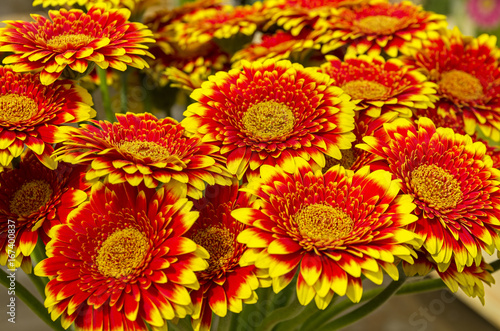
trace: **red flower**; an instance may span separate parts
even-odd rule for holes
[[[95,111],[90,107],[93,103],[90,95],[85,89],[68,81],[55,82],[50,86],[45,86],[41,84],[39,75],[30,73],[22,74],[13,72],[12,67],[0,67],[0,165],[7,167],[15,157],[20,156],[26,146],[35,153],[37,157],[43,164],[52,169],[56,168],[57,164],[51,157],[53,150],[52,144],[56,142],[54,131],[63,124],[78,123],[89,119],[95,116]]]
[[[50,20],[42,16],[33,14],[34,22],[12,21],[7,21],[7,26],[0,29],[0,52],[14,52],[3,60],[4,63],[13,65],[14,70],[19,72],[37,70],[41,70],[40,76],[42,84],[47,85],[52,84],[66,70],[68,78],[72,76],[71,70],[77,73],[85,73],[92,61],[104,69],[110,67],[124,71],[128,65],[141,69],[149,66],[141,56],[153,56],[144,49],[148,49],[143,43],[154,43],[151,32],[144,24],[128,22],[130,11],[126,9],[111,9],[107,10],[104,6],[96,5],[86,13],[76,9],[67,10],[63,8],[57,11],[53,10],[49,11]]]
[[[56,151],[58,158],[70,163],[81,164],[89,164],[91,168],[86,175],[87,180],[95,180],[102,177],[106,177],[110,183],[115,184],[127,182],[131,185],[136,186],[143,183],[150,188],[155,188],[161,183],[176,182],[181,186],[187,186],[187,194],[196,198],[200,198],[206,182],[212,185],[216,184],[229,185],[231,176],[221,164],[224,160],[219,156],[217,147],[202,142],[199,138],[187,136],[183,127],[171,118],[158,119],[149,113],[141,114],[126,113],[126,115],[116,114],[118,122],[112,123],[105,121],[92,121],[93,125],[84,124],[79,128],[68,128],[58,133],[58,140],[64,142],[64,146]]]
[[[298,271],[297,294],[300,304],[307,305],[314,297],[317,307],[324,310],[335,295],[346,295],[354,302],[358,302],[362,295],[361,274],[379,285],[383,281],[383,269],[394,279],[399,278],[395,263],[397,256],[412,263],[412,249],[406,244],[416,244],[414,234],[404,228],[417,219],[411,213],[415,206],[408,195],[399,195],[399,185],[388,172],[380,170],[369,173],[368,166],[354,173],[336,165],[324,174],[314,170],[302,159],[296,159],[297,171],[289,173],[278,167],[261,166],[262,179],[251,182],[245,190],[258,198],[252,208],[241,208],[233,211],[232,216],[249,227],[238,235],[238,241],[247,245],[248,249],[242,257],[243,265],[255,265],[261,275],[267,275],[272,278],[273,289],[277,293],[289,284]]]
[[[50,233],[51,240],[46,247],[48,257],[35,266],[35,275],[51,277],[45,291],[47,296],[45,302],[53,320],[61,316],[62,325],[65,329],[74,322],[77,330],[99,329],[146,330],[145,323],[158,328],[167,326],[165,320],[184,317],[192,312],[192,305],[188,291],[199,287],[195,272],[206,268],[207,264],[202,258],[208,258],[207,251],[183,236],[196,220],[199,213],[190,211],[193,204],[185,198],[183,191],[174,185],[167,184],[157,190],[121,184],[113,185],[98,182],[92,188],[90,201],[83,203],[69,215],[67,223],[53,227]]]
[[[20,264],[27,272],[31,272],[31,262],[29,258],[40,237],[45,245],[49,240],[48,234],[51,228],[58,224],[65,223],[68,215],[72,210],[87,199],[86,190],[90,187],[84,180],[85,168],[59,163],[57,169],[51,170],[40,163],[31,151],[23,155],[19,168],[8,169],[0,174],[0,265],[6,265],[9,253],[9,245],[16,257],[16,269]],[[15,229],[15,243],[9,242],[9,229]],[[9,268],[14,269],[12,265],[9,264]]]
[[[243,303],[249,304],[257,301],[256,289],[259,285],[254,266],[240,267],[239,263],[242,255],[246,250],[246,246],[236,241],[237,236],[245,228],[244,224],[237,222],[230,214],[235,209],[250,206],[249,195],[238,191],[239,186],[236,181],[232,186],[208,186],[205,192],[205,197],[194,202],[194,206],[200,213],[199,218],[186,235],[209,252],[210,256],[208,268],[197,273],[200,284],[200,289],[191,292],[191,296],[195,309],[193,316],[193,326],[195,330],[210,330],[212,318],[212,312],[219,316],[224,317],[228,310],[237,313],[241,312]]]
[[[354,138],[351,131],[354,127],[354,106],[340,88],[330,85],[330,78],[312,68],[305,68],[298,64],[293,64],[286,60],[278,61],[271,59],[263,62],[242,62],[242,70],[232,70],[228,72],[220,72],[213,76],[190,96],[197,102],[190,105],[185,113],[186,117],[182,123],[188,132],[199,135],[204,141],[219,148],[222,155],[227,157],[227,170],[241,178],[246,172],[249,179],[258,176],[260,166],[264,164],[293,165],[294,157],[299,156],[321,167],[325,164],[325,154],[337,159],[341,158],[340,149],[349,149]]]
[[[469,136],[455,133],[450,128],[438,128],[427,118],[423,117],[418,120],[418,127],[403,118],[384,125],[384,130],[376,131],[375,136],[362,138],[365,143],[356,146],[377,156],[376,166],[390,171],[396,179],[401,180],[403,193],[412,195],[417,206],[414,212],[420,219],[409,227],[424,240],[422,250],[428,253],[437,264],[442,273],[454,262],[458,272],[473,265],[479,266],[483,250],[490,255],[500,248],[500,194],[499,187],[500,171],[494,168],[492,160],[486,153],[486,147],[481,142],[473,142]]]

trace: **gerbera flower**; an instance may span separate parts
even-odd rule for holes
[[[153,56],[145,49],[149,48],[143,43],[154,43],[151,32],[144,24],[127,22],[131,12],[124,8],[119,10],[111,9],[107,10],[102,6],[94,6],[86,13],[80,10],[74,9],[69,10],[63,9],[49,11],[49,19],[39,15],[31,15],[35,22],[12,21],[6,21],[7,26],[0,29],[0,52],[14,52],[2,61],[6,64],[12,64],[14,70],[19,72],[37,70],[41,70],[41,82],[45,85],[51,84],[66,71],[70,77],[75,73],[85,73],[92,62],[104,69],[110,67],[123,71],[129,66],[141,69],[149,66],[141,56]]]
[[[289,59],[295,62],[302,62],[308,53],[314,49],[319,49],[320,45],[315,43],[312,39],[308,38],[308,34],[306,33],[296,36],[291,35],[289,32],[279,30],[272,35],[264,35],[261,42],[248,45],[234,54],[231,60],[233,63],[243,59],[250,62],[273,58],[277,60],[282,59]]]
[[[167,183],[173,180],[180,185],[187,185],[188,195],[198,199],[205,187],[205,182],[212,185],[216,184],[229,185],[231,176],[220,163],[222,162],[216,146],[202,143],[200,139],[187,137],[184,128],[172,118],[158,119],[149,113],[141,114],[126,113],[128,114],[116,114],[118,122],[112,123],[105,121],[92,121],[92,125],[84,124],[77,128],[66,128],[58,134],[58,138],[65,145],[56,151],[57,158],[70,163],[83,164],[88,164],[92,167],[87,173],[86,178],[90,181],[105,177],[113,184],[127,182],[134,186],[144,183],[148,188],[155,188],[161,183]]]
[[[219,316],[224,317],[228,310],[237,313],[241,312],[243,303],[256,303],[257,297],[255,291],[259,285],[254,266],[239,266],[239,261],[246,248],[243,244],[237,242],[236,238],[245,227],[242,223],[236,221],[231,215],[232,210],[250,206],[249,194],[238,192],[239,185],[236,180],[232,186],[209,186],[205,192],[205,197],[194,202],[195,209],[200,211],[199,218],[186,235],[189,238],[206,249],[210,253],[209,266],[206,270],[198,272],[197,275],[201,288],[190,293],[195,309],[193,316],[193,329],[198,330],[210,330],[212,312]]]
[[[500,0],[468,0],[466,3],[467,12],[470,17],[477,26],[485,28],[492,28],[497,27],[500,23]]]
[[[97,4],[104,5],[108,9],[127,8],[134,13],[141,13],[146,8],[153,5],[158,4],[161,0],[34,0],[32,6],[42,5],[44,8],[49,6],[53,7],[72,6],[78,5],[77,6],[89,8]]]
[[[487,136],[496,141],[500,141],[500,67],[498,63],[500,56],[500,50],[495,46],[497,37],[484,34],[476,38],[463,36],[457,28],[438,34],[429,34],[429,38],[425,41],[420,49],[414,51],[410,57],[405,57],[405,62],[423,71],[430,80],[438,84],[438,93],[439,101],[435,102],[438,112],[452,116],[462,116],[467,134],[474,135],[477,126]]]
[[[430,119],[434,123],[436,127],[442,127],[451,128],[456,133],[462,134],[466,134],[465,130],[465,126],[463,117],[460,111],[458,113],[454,110],[450,108],[444,110],[443,107],[432,107],[422,109],[418,109],[414,111],[415,121],[422,117],[426,117]],[[435,101],[435,104],[439,104],[439,101]]]
[[[406,244],[417,244],[415,234],[403,228],[417,219],[411,212],[415,207],[409,196],[399,194],[400,190],[397,181],[391,180],[391,173],[381,170],[369,173],[368,166],[354,173],[339,166],[333,167],[323,175],[321,171],[315,171],[302,159],[296,159],[297,172],[287,173],[283,169],[266,165],[261,168],[262,180],[251,182],[245,190],[258,198],[253,208],[241,208],[233,211],[232,216],[249,227],[238,235],[238,241],[247,245],[247,251],[243,254],[241,265],[253,264],[263,273],[271,277],[274,292],[278,292],[289,284],[298,271],[297,294],[300,303],[305,306],[314,298],[318,308],[325,309],[334,295],[346,295],[354,302],[358,302],[362,295],[362,274],[377,284],[382,284],[384,270],[394,279],[398,279],[398,272],[395,265],[396,257],[412,262],[412,248]]]
[[[456,265],[453,261],[445,271],[440,272],[436,264],[429,255],[418,252],[419,257],[411,264],[403,262],[403,268],[406,275],[411,276],[419,275],[423,276],[427,275],[431,270],[436,269],[438,275],[452,292],[457,292],[460,287],[466,295],[473,298],[478,297],[483,304],[485,303],[484,298],[485,293],[484,284],[485,283],[489,286],[495,283],[495,281],[491,273],[494,269],[482,259],[478,265],[473,265],[464,267],[463,270],[458,270]]]
[[[14,158],[20,156],[26,146],[35,153],[38,159],[49,168],[54,169],[57,165],[51,157],[53,150],[52,143],[54,143],[54,131],[58,126],[68,123],[76,123],[84,121],[95,116],[95,112],[91,107],[92,99],[89,93],[83,88],[68,81],[56,82],[50,86],[45,86],[41,84],[39,75],[28,73],[24,74],[12,72],[12,68],[0,66],[0,165],[5,167],[9,165]]]
[[[447,25],[445,16],[426,11],[409,1],[405,1],[394,4],[383,2],[368,4],[351,8],[340,8],[335,16],[327,21],[326,27],[316,27],[320,34],[317,41],[324,44],[322,49],[323,53],[327,53],[345,45],[349,46],[348,52],[360,54],[368,53],[377,55],[384,52],[391,57],[395,57],[400,53],[404,53],[408,47],[419,47],[422,41],[426,36],[424,32],[446,29]]]
[[[222,8],[218,1],[213,0],[184,3],[185,4],[172,10],[160,10],[145,19],[145,24],[153,31],[156,42],[150,49],[156,59],[148,61],[151,69],[146,72],[163,86],[170,82],[173,86],[177,86],[189,90],[199,87],[202,81],[206,80],[208,76],[220,70],[227,70],[230,68],[229,55],[224,51],[215,42],[193,43],[181,46],[177,37],[177,33],[174,28],[176,24],[182,21],[184,16],[191,14],[203,9],[213,8],[218,9]]]
[[[251,5],[237,6],[227,5],[220,8],[206,8],[183,16],[183,21],[175,24],[176,38],[179,44],[185,47],[193,43],[204,43],[216,39],[228,39],[239,34],[243,36],[252,36],[259,26],[263,24],[265,19],[262,13],[262,3],[258,1]]]
[[[352,101],[356,104],[356,110],[375,118],[386,112],[392,111],[397,112],[403,117],[411,117],[413,110],[433,107],[433,102],[437,99],[435,95],[437,86],[416,70],[409,66],[405,66],[399,59],[384,60],[381,56],[370,56],[366,55],[354,56],[348,55],[343,61],[333,56],[327,56],[328,61],[321,66],[321,71],[327,74],[334,80],[334,84],[342,88],[346,93],[352,97]]]
[[[356,116],[354,134],[356,138],[353,145],[350,149],[341,150],[341,154],[342,156],[340,160],[327,156],[325,157],[326,161],[323,171],[324,173],[333,166],[340,164],[342,167],[356,171],[372,162],[379,157],[375,155],[367,152],[358,148],[357,144],[362,143],[364,137],[374,135],[377,130],[383,130],[383,125],[394,120],[399,117],[399,113],[395,112],[387,112],[376,118],[375,118],[363,113]]]
[[[227,169],[240,178],[249,170],[248,177],[258,176],[258,168],[263,164],[293,165],[293,157],[299,156],[321,167],[325,164],[325,154],[340,160],[340,149],[349,149],[354,138],[351,131],[354,127],[354,106],[340,88],[330,85],[330,78],[312,68],[305,68],[299,64],[285,60],[277,61],[271,59],[263,62],[252,62],[242,61],[242,70],[234,69],[228,72],[219,72],[191,94],[191,98],[197,101],[188,107],[182,122],[188,132],[195,133],[202,137],[203,141],[219,147],[222,155],[227,157]]]
[[[166,327],[165,321],[178,317],[183,318],[192,312],[192,304],[187,290],[200,287],[194,272],[207,268],[207,263],[201,258],[208,258],[207,252],[188,238],[181,237],[197,219],[198,213],[191,210],[192,204],[185,197],[185,191],[175,185],[167,184],[157,190],[123,184],[114,185],[98,182],[92,188],[90,199],[71,212],[66,223],[53,227],[49,234],[52,239],[46,246],[47,258],[35,266],[35,275],[52,277],[45,290],[47,296],[45,304],[54,320],[61,316],[62,325],[65,329],[74,322],[77,330],[99,329],[146,330],[145,322],[154,327]]]
[[[23,155],[18,168],[13,168],[0,173],[0,265],[6,265],[9,253],[8,233],[10,229],[15,228],[15,244],[16,268],[20,265],[26,272],[31,272],[31,262],[29,257],[36,245],[39,237],[45,244],[49,241],[48,232],[53,226],[65,222],[69,212],[87,199],[86,191],[90,186],[83,180],[86,168],[77,167],[60,162],[56,170],[50,170],[39,162],[33,152],[29,151]]]
[[[315,23],[319,18],[324,19],[334,15],[336,8],[353,6],[368,3],[378,2],[378,0],[302,0],[269,0],[265,2],[265,15],[269,18],[265,28],[270,28],[274,23],[295,36],[299,35],[305,28],[312,28]]]
[[[461,135],[448,128],[438,128],[427,118],[423,117],[418,120],[418,128],[408,120],[398,119],[384,126],[384,132],[379,131],[375,136],[363,138],[365,143],[357,146],[378,156],[378,166],[388,169],[396,179],[402,180],[402,192],[412,195],[417,206],[414,213],[419,217],[419,221],[411,225],[411,230],[424,239],[422,249],[435,260],[441,272],[445,271],[453,261],[459,273],[465,266],[479,265],[483,250],[490,255],[500,247],[500,237],[498,233],[500,226],[500,194],[499,187],[500,171],[494,168],[492,160],[486,153],[486,146],[478,141],[474,143],[468,135]]]

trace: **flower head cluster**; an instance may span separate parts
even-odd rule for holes
[[[60,81],[48,86],[42,85],[40,75],[28,73],[23,74],[14,72],[12,67],[0,67],[0,165],[5,167],[9,165],[13,159],[21,155],[26,146],[34,152],[38,159],[48,167],[54,169],[57,165],[51,156],[53,149],[52,145],[55,141],[55,132],[59,126],[71,123],[78,123],[94,117],[96,113],[91,107],[93,103],[90,94],[83,88],[69,81]]]
[[[331,56],[326,57],[328,61],[321,66],[321,70],[326,73],[334,80],[334,84],[339,86],[349,95],[356,104],[356,110],[375,118],[386,112],[393,111],[404,117],[412,117],[413,110],[432,108],[433,104],[436,85],[415,69],[409,66],[405,66],[399,59],[393,59],[385,60],[379,56],[359,55],[361,56],[347,56],[344,60]]]
[[[6,265],[8,260],[10,270],[20,266],[27,271],[31,271],[31,261],[29,257],[37,244],[39,237],[45,245],[50,239],[48,234],[52,227],[58,224],[65,223],[68,215],[72,210],[87,199],[87,191],[90,185],[84,181],[85,167],[70,165],[60,162],[56,170],[49,169],[39,162],[34,152],[30,151],[22,155],[19,167],[6,170],[0,174],[0,265]],[[15,229],[15,243],[9,243],[8,239],[12,229]],[[15,266],[10,265],[10,253],[15,252]],[[9,253],[9,247],[16,247]]]
[[[360,6],[340,8],[337,13],[324,23],[320,20],[318,24],[325,24],[325,26],[316,26],[319,36],[317,41],[323,44],[322,52],[327,53],[341,47],[348,47],[347,51],[362,54],[366,53],[377,55],[383,53],[395,58],[398,54],[405,53],[409,47],[419,47],[426,36],[425,31],[440,31],[446,29],[447,25],[445,17],[425,10],[409,1],[403,1],[399,3],[382,2],[364,4]]]
[[[500,171],[494,168],[492,160],[486,153],[486,146],[480,142],[475,142],[467,135],[461,135],[448,128],[438,128],[427,118],[423,117],[418,120],[418,127],[403,118],[384,125],[384,130],[379,131],[373,136],[363,138],[365,143],[357,146],[378,156],[377,166],[389,170],[395,178],[401,180],[403,192],[412,196],[417,207],[414,212],[420,219],[409,227],[424,240],[422,249],[429,254],[438,266],[440,271],[445,271],[453,261],[459,273],[466,267],[480,264],[483,251],[491,255],[500,247],[500,193],[499,189]]]
[[[172,180],[180,185],[187,185],[187,194],[198,199],[205,187],[205,183],[227,185],[231,183],[229,179],[230,175],[222,165],[223,159],[217,154],[218,150],[216,146],[201,142],[200,138],[186,136],[184,128],[173,119],[169,118],[159,119],[149,113],[141,114],[126,113],[116,115],[118,122],[112,123],[105,121],[92,121],[93,125],[84,124],[79,128],[67,128],[59,133],[58,138],[65,145],[56,151],[58,158],[70,163],[79,164],[89,164],[91,168],[87,173],[86,178],[91,181],[105,176],[111,184],[126,183],[135,186],[144,183],[147,187],[154,188],[161,183],[167,183]]]
[[[93,186],[90,199],[71,212],[66,223],[53,227],[50,233],[51,240],[46,247],[47,258],[35,266],[36,275],[52,278],[47,286],[45,304],[54,320],[61,316],[62,325],[66,328],[74,322],[78,329],[101,329],[146,330],[145,322],[154,327],[160,328],[166,326],[165,320],[184,317],[193,311],[188,289],[197,289],[199,285],[195,272],[206,268],[207,252],[191,240],[182,236],[196,220],[198,213],[191,210],[192,204],[185,196],[185,192],[174,185],[168,184],[157,190],[121,184],[115,185],[98,183]]]
[[[237,237],[246,226],[242,223],[238,222],[230,214],[235,209],[250,206],[250,196],[244,192],[238,191],[239,187],[237,180],[230,186],[223,186],[217,185],[207,187],[205,197],[194,202],[194,208],[200,212],[199,218],[186,235],[198,244],[207,250],[210,255],[208,268],[197,273],[200,284],[200,289],[191,291],[191,296],[194,305],[193,324],[195,330],[210,330],[212,312],[221,317],[226,316],[228,310],[237,313],[241,312],[243,303],[248,304],[257,302],[257,296],[255,292],[259,284],[254,265],[240,266],[239,262],[247,246],[237,242]]]
[[[273,289],[277,293],[289,284],[297,273],[297,295],[300,303],[306,305],[314,298],[318,308],[325,309],[335,295],[346,295],[354,302],[358,302],[362,295],[361,275],[379,284],[383,281],[383,269],[394,279],[398,279],[398,272],[394,263],[397,257],[412,262],[412,244],[417,244],[416,235],[405,228],[417,220],[411,213],[415,206],[408,195],[400,195],[399,186],[388,171],[379,170],[370,173],[367,167],[353,173],[338,165],[330,169],[324,174],[320,171],[315,171],[302,159],[296,159],[297,171],[289,173],[278,167],[262,166],[261,171],[262,180],[251,182],[245,190],[258,198],[253,208],[241,208],[233,211],[232,216],[249,227],[238,236],[237,240],[249,246],[242,259],[243,264],[254,264],[263,273],[272,278]]]
[[[349,101],[349,97],[339,88],[330,84],[330,77],[311,68],[305,68],[298,64],[284,60],[280,61],[271,59],[263,62],[242,62],[242,70],[236,69],[227,72],[220,72],[213,76],[190,96],[197,102],[189,106],[185,113],[186,117],[182,122],[188,132],[200,135],[204,141],[220,148],[220,153],[227,157],[228,170],[240,178],[248,171],[247,177],[258,177],[258,168],[264,164],[294,165],[294,157],[299,156],[323,168],[325,161],[325,154],[340,160],[340,149],[349,149],[354,138],[351,131],[354,127],[354,104]]]
[[[141,56],[152,56],[147,50],[145,43],[154,43],[151,32],[144,24],[128,22],[130,11],[126,9],[107,9],[97,5],[90,8],[87,13],[77,9],[68,10],[64,9],[49,11],[49,18],[32,14],[33,22],[15,21],[7,21],[7,26],[0,29],[0,52],[10,52],[14,54],[8,56],[2,61],[6,64],[12,64],[14,70],[20,72],[36,70],[41,70],[40,77],[42,84],[47,85],[52,83],[62,75],[70,77],[87,72],[92,62],[103,68],[109,67],[124,71],[129,65],[141,69],[149,65]]]
[[[465,132],[470,135],[474,134],[478,126],[486,136],[496,141],[500,140],[500,66],[498,61],[500,57],[500,50],[495,46],[497,37],[484,34],[476,38],[463,36],[457,28],[440,34],[434,33],[429,33],[428,40],[424,41],[422,47],[414,50],[411,56],[405,59],[407,63],[423,71],[427,78],[438,85],[437,95],[439,99],[436,103],[437,112],[443,117],[460,118],[458,122],[463,122]]]

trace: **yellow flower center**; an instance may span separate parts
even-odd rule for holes
[[[10,201],[10,212],[16,215],[25,217],[37,211],[48,202],[52,195],[53,191],[51,186],[46,180],[33,180],[23,184],[20,188],[15,191]]]
[[[98,269],[104,276],[117,278],[130,275],[136,268],[142,265],[149,249],[149,242],[147,237],[134,227],[129,227],[124,229],[118,230],[109,235],[100,248],[95,261]]]
[[[482,98],[484,96],[483,92],[483,88],[481,83],[478,78],[470,74],[460,70],[452,70],[443,73],[440,80],[439,85],[442,91],[458,99],[465,101],[470,101]]]
[[[124,153],[134,157],[138,159],[144,159],[149,158],[151,161],[156,162],[164,160],[170,156],[169,151],[165,147],[158,144],[156,142],[146,141],[132,140],[134,141],[122,141],[118,143],[118,149]]]
[[[302,236],[315,241],[330,241],[339,239],[344,237],[352,231],[354,224],[353,220],[344,212],[340,209],[329,205],[319,204],[310,204],[300,209],[293,217],[294,220],[298,226],[299,232]]]
[[[38,111],[38,106],[36,102],[30,98],[25,96],[14,94],[8,94],[0,96],[0,120],[10,123],[17,123],[21,121],[31,119]]]
[[[251,106],[245,113],[242,119],[243,127],[250,133],[252,137],[264,140],[276,139],[286,135],[292,131],[295,123],[295,118],[290,108],[284,104],[273,101],[264,101]]]
[[[375,16],[370,16],[360,19],[357,24],[361,31],[367,34],[389,35],[400,29],[400,25],[401,21],[399,18],[390,16],[382,15],[373,15]]]
[[[234,238],[234,234],[227,229],[213,226],[195,232],[191,239],[196,243],[206,249],[210,255],[210,257],[208,261],[209,265],[208,269],[203,272],[207,273],[213,273],[225,268],[231,260],[233,256],[235,248]]]
[[[90,43],[90,42],[94,40],[94,37],[84,34],[64,34],[60,35],[54,36],[46,42],[46,43],[49,48],[56,49],[66,48],[69,46],[76,48],[79,48]]]
[[[430,165],[424,164],[415,169],[411,173],[411,185],[420,200],[426,202],[430,208],[431,207],[441,211],[445,211],[456,207],[463,199],[463,195],[458,181],[446,170],[433,164]]]
[[[389,92],[389,88],[377,82],[360,79],[347,82],[342,87],[343,90],[354,99],[375,100],[384,99],[388,92]]]

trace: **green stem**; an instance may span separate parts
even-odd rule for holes
[[[15,296],[22,300],[38,317],[54,330],[59,331],[64,331],[64,329],[59,325],[51,320],[50,315],[47,310],[41,302],[20,283],[16,282],[15,289]],[[8,289],[10,286],[10,279],[6,277],[9,275],[2,269],[0,269],[0,283]]]
[[[45,298],[45,289],[46,283],[43,278],[47,279],[46,278],[37,276],[32,273],[28,274],[27,273],[28,278],[29,278],[36,288],[38,292],[41,296],[43,298]]]
[[[282,322],[275,328],[275,331],[288,331],[296,329],[298,326],[302,326],[309,318],[309,317],[318,312],[317,305],[313,302],[304,307],[301,313],[292,318]]]
[[[493,269],[494,270],[490,273],[492,273],[499,270],[500,268],[500,259],[497,259],[497,260],[491,263],[490,264]]]
[[[125,71],[120,74],[121,82],[120,96],[121,106],[121,112],[125,114],[128,110],[128,101],[127,90],[128,84],[127,86],[128,78],[128,70]]]
[[[43,241],[39,238],[36,246],[30,256],[34,267],[41,261],[47,258],[46,254],[45,254]],[[42,298],[45,298],[45,288],[49,281],[48,277],[43,277],[37,276],[32,273],[27,275],[35,286],[40,294]]]
[[[219,325],[217,329],[219,331],[232,331],[231,326],[232,328],[232,320],[235,319],[235,314],[230,311],[228,311],[225,317],[220,317],[219,320]]]
[[[115,117],[114,113],[112,109],[109,88],[107,84],[106,73],[106,69],[103,69],[98,66],[96,66],[96,70],[97,70],[100,81],[99,85],[102,97],[104,109],[106,116],[107,120],[114,123]]]
[[[348,313],[333,321],[320,327],[318,331],[328,331],[337,330],[353,323],[368,315],[372,312],[378,308],[383,304],[401,288],[406,280],[406,275],[400,269],[400,277],[398,281],[394,281],[389,284],[383,291],[371,300],[360,307]]]
[[[290,305],[276,309],[266,316],[260,325],[259,330],[264,331],[270,331],[279,323],[293,318],[297,316],[304,311],[305,307],[299,303],[298,299],[295,298]]]
[[[382,292],[383,288],[377,288],[372,290],[364,292],[362,297],[359,303],[353,303],[350,299],[345,299],[337,304],[330,304],[325,310],[319,311],[314,312],[316,313],[311,314],[309,318],[305,320],[300,330],[315,330],[319,327],[344,311],[362,302],[370,300]]]

